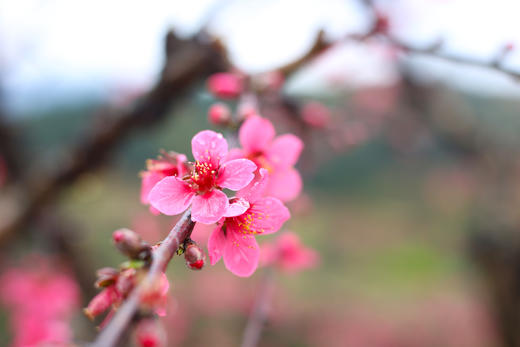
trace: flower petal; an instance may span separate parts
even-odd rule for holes
[[[236,191],[245,187],[253,180],[254,176],[254,172],[256,171],[257,167],[253,162],[247,159],[237,159],[226,162],[222,165],[218,171],[218,175],[217,184],[222,187],[230,189]]]
[[[290,134],[285,134],[274,139],[270,147],[267,151],[266,155],[271,164],[276,167],[285,167],[294,166],[297,162],[304,145],[301,139],[294,135]]]
[[[209,130],[204,130],[195,135],[192,140],[192,150],[195,160],[201,162],[210,162],[214,167],[218,167],[221,160],[225,159],[228,153],[228,145],[222,134]]]
[[[215,223],[224,216],[227,211],[229,205],[228,200],[226,194],[219,190],[213,190],[203,195],[198,195],[193,198],[192,209],[192,220],[198,222],[209,224]]]
[[[258,234],[269,234],[278,231],[281,227],[290,217],[290,213],[289,211],[280,200],[272,197],[264,197],[254,202],[243,217],[251,221],[249,227],[249,231]]]
[[[240,198],[238,198],[230,204],[226,213],[223,217],[233,217],[241,215],[244,213],[248,210],[250,206],[249,202],[244,199]]]
[[[302,180],[300,175],[298,171],[292,167],[280,170],[276,170],[269,175],[269,181],[267,190],[266,195],[272,196],[278,198],[283,201],[290,201],[296,198],[300,193],[302,189]]]
[[[239,139],[242,146],[247,152],[251,153],[264,151],[275,136],[275,130],[272,124],[268,119],[256,116],[254,116],[247,119],[240,128],[239,133]]]
[[[226,246],[223,254],[225,267],[234,274],[241,277],[248,277],[252,275],[258,266],[260,255],[260,250],[257,242],[254,236],[238,234],[231,229],[228,229],[226,237]]]
[[[148,197],[151,205],[162,213],[168,215],[176,215],[186,210],[189,206],[195,194],[187,183],[174,176],[170,176],[164,178],[153,187]]]
[[[248,201],[248,202],[253,203],[264,195],[269,180],[268,177],[268,172],[266,169],[260,168],[258,177],[253,180],[250,184],[243,189],[237,192],[237,197],[242,198]]]
[[[211,265],[215,265],[219,261],[223,254],[225,250],[226,244],[226,236],[222,230],[222,224],[216,227],[211,234],[208,240],[208,244],[207,244],[210,261]]]
[[[226,158],[225,161],[228,161],[236,159],[245,158],[246,156],[246,155],[242,149],[238,148],[233,148],[231,149],[230,149]]]
[[[140,194],[141,202],[141,203],[146,205],[149,204],[149,194],[155,185],[165,177],[164,175],[156,172],[148,171],[146,171],[142,173],[141,196]]]

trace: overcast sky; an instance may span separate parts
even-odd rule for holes
[[[362,31],[367,24],[357,0],[189,0],[155,0],[151,1],[105,0],[76,1],[64,0],[1,0],[0,5],[0,55],[5,90],[14,104],[23,103],[35,95],[51,95],[50,99],[64,97],[69,93],[86,91],[102,94],[116,90],[122,86],[145,88],[152,83],[162,63],[162,40],[167,29],[172,27],[185,35],[196,32],[214,8],[219,8],[218,14],[212,18],[210,29],[224,39],[237,66],[249,71],[267,70],[297,57],[307,49],[319,28],[324,28],[329,36],[336,37],[349,32]],[[380,7],[388,9],[397,35],[403,39],[416,44],[426,44],[440,37],[444,38],[446,51],[490,60],[500,46],[509,42],[520,44],[520,22],[517,17],[520,9],[520,2],[515,0],[380,0]],[[328,75],[347,76],[353,86],[370,84],[391,83],[395,75],[383,52],[373,47],[350,45],[339,49],[301,77],[302,85],[321,85]],[[421,70],[427,71],[428,77],[447,81],[453,85],[468,91],[484,93],[500,93],[520,95],[520,88],[506,77],[493,73],[429,60],[419,59]],[[520,70],[520,53],[515,52],[507,59],[507,64]]]

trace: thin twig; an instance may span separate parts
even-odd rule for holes
[[[182,243],[190,236],[195,224],[191,219],[191,213],[188,209],[167,236],[153,253],[153,259],[149,270],[146,276],[136,288],[132,292],[128,298],[117,311],[112,319],[109,323],[101,332],[91,347],[110,347],[115,346],[124,332],[129,326],[135,314],[139,309],[141,296],[147,288],[154,285],[159,277],[165,270],[171,259]]]
[[[263,328],[267,320],[271,304],[271,301],[274,290],[275,282],[274,270],[271,268],[267,268],[258,292],[254,307],[249,318],[243,337],[241,347],[256,347],[260,339]]]

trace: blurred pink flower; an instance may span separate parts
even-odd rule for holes
[[[280,200],[272,197],[262,197],[268,183],[267,169],[260,169],[260,178],[250,185],[237,193],[237,197],[232,200],[224,219],[220,221],[208,240],[208,248],[211,264],[216,264],[223,256],[225,267],[237,276],[248,277],[256,270],[259,261],[260,251],[254,236],[260,234],[268,234],[276,232],[290,216],[289,211]]]
[[[192,140],[192,151],[196,161],[191,175],[182,179],[175,176],[166,177],[154,186],[149,195],[149,199],[153,207],[167,215],[174,215],[183,212],[192,204],[192,217],[194,221],[208,224],[215,223],[223,217],[229,207],[228,198],[221,188],[225,188],[236,191],[248,185],[254,177],[253,173],[256,169],[256,165],[252,161],[245,159],[237,159],[224,162],[228,154],[228,144],[221,134],[208,130],[197,133]]]
[[[150,159],[146,162],[147,170],[142,172],[141,173],[142,182],[141,189],[141,202],[146,205],[150,204],[149,197],[149,193],[156,184],[164,178],[170,176],[177,176],[182,177],[187,173],[188,169],[186,165],[186,159],[187,161],[186,155],[169,152],[161,156],[157,159]],[[155,214],[159,214],[158,210],[150,206],[150,211]]]
[[[0,278],[1,285],[0,296],[1,302],[11,310],[10,320],[14,335],[12,346],[18,347],[39,345],[45,343],[56,345],[64,345],[71,341],[72,335],[68,323],[73,313],[79,306],[79,293],[77,284],[71,276],[47,259],[39,257],[30,261],[30,265],[18,268],[10,268]]]
[[[261,260],[263,265],[268,266],[276,266],[285,271],[290,272],[295,272],[316,266],[319,260],[319,256],[317,252],[309,248],[303,246],[297,234],[290,232],[285,232],[277,238],[275,243],[262,244],[262,255]]]
[[[139,347],[161,347],[166,346],[166,333],[161,323],[156,319],[150,318],[146,318],[140,320],[137,325],[135,333],[135,339]]]
[[[305,122],[309,125],[316,128],[323,128],[327,127],[330,123],[331,119],[331,112],[326,106],[319,102],[314,101],[305,104],[302,110],[302,117]]]
[[[207,88],[215,97],[225,99],[232,99],[238,97],[241,93],[243,89],[242,78],[238,74],[232,73],[216,73],[209,77],[207,84]]]
[[[208,111],[208,119],[210,123],[217,125],[224,125],[230,122],[231,118],[231,111],[227,105],[222,103],[216,103],[212,105],[211,105]]]
[[[260,168],[268,169],[269,175],[269,184],[267,188],[266,195],[272,196],[278,198],[283,201],[289,201],[294,199],[300,194],[302,187],[302,181],[299,173],[293,166],[297,161],[303,148],[303,143],[297,136],[290,134],[281,135],[275,138],[275,130],[272,124],[268,119],[257,116],[251,116],[244,122],[239,131],[239,138],[242,149],[232,149],[228,158],[247,158],[251,160]]]

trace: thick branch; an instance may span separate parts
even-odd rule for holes
[[[140,298],[146,289],[154,285],[160,276],[165,270],[171,259],[182,243],[190,236],[195,224],[191,219],[191,214],[189,209],[182,217],[159,246],[153,253],[153,258],[151,266],[146,276],[137,287],[133,290],[128,298],[118,310],[110,322],[101,332],[91,347],[108,347],[115,346],[124,332],[130,324],[140,305]]]
[[[71,151],[70,155],[59,166],[57,171],[48,175],[38,173],[38,181],[28,185],[30,187],[24,195],[26,199],[24,204],[15,204],[11,216],[0,216],[0,244],[4,243],[18,231],[22,231],[27,224],[31,222],[40,210],[55,199],[62,191],[80,178],[84,173],[94,171],[102,166],[117,147],[131,132],[157,123],[165,118],[170,108],[184,96],[195,82],[214,72],[226,69],[228,63],[224,53],[219,44],[210,40],[204,33],[192,39],[182,40],[176,37],[171,31],[166,37],[166,62],[160,79],[152,90],[129,111],[105,115],[104,123],[99,126]]]

